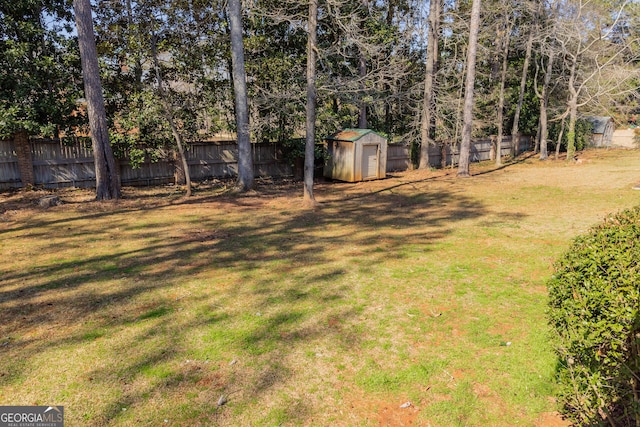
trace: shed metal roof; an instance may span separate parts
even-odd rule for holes
[[[327,137],[326,139],[330,140],[341,141],[348,141],[352,142],[356,141],[366,135],[370,133],[377,133],[370,129],[362,129],[348,128]]]
[[[592,123],[593,127],[592,133],[597,134],[603,134],[608,124],[613,121],[613,118],[609,116],[588,116],[584,118],[591,123]]]

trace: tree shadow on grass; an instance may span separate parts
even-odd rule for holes
[[[337,328],[336,322],[357,322],[358,309],[350,299],[352,274],[361,274],[392,257],[397,260],[411,247],[428,252],[454,229],[457,221],[488,215],[486,207],[474,198],[427,189],[417,193],[405,184],[395,185],[374,193],[331,201],[314,211],[265,209],[261,200],[238,197],[199,201],[211,210],[194,212],[195,222],[177,221],[169,203],[149,209],[117,210],[55,220],[44,219],[4,230],[5,234],[28,229],[33,238],[41,239],[40,248],[47,251],[47,238],[56,242],[55,250],[63,255],[73,251],[74,259],[38,262],[38,251],[33,254],[36,263],[23,270],[4,267],[0,285],[0,387],[17,387],[28,377],[38,354],[55,349],[74,351],[104,341],[103,358],[120,356],[116,362],[96,366],[88,373],[75,376],[75,383],[103,383],[105,388],[120,390],[95,407],[91,420],[97,425],[130,420],[122,407],[144,407],[145,400],[166,398],[189,388],[208,397],[193,406],[190,418],[209,411],[224,412],[213,401],[219,393],[229,392],[237,381],[243,388],[236,399],[249,402],[264,398],[274,387],[286,381],[293,368],[287,355],[314,341],[329,336],[340,346],[358,346],[358,332]],[[203,388],[196,385],[212,373],[206,369],[187,371],[178,363],[190,354],[198,354],[200,362],[210,356],[221,376],[215,387]],[[235,353],[255,361],[256,367],[241,381],[223,358]],[[93,239],[108,246],[97,253],[77,251]],[[118,239],[139,242],[133,249],[117,247]],[[148,223],[140,218],[148,214],[154,217]],[[191,343],[198,336],[203,344]],[[191,200],[182,205],[197,206]]]

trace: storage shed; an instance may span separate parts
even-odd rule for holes
[[[612,139],[615,128],[615,124],[613,118],[608,116],[589,116],[584,118],[593,125],[591,145],[595,147],[603,147],[610,146],[612,142]]]
[[[387,144],[386,138],[370,129],[345,129],[326,138],[326,143],[329,157],[324,168],[324,177],[349,182],[356,182],[360,181],[385,178],[386,174]]]

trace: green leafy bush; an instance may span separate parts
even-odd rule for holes
[[[575,149],[579,151],[584,149],[590,145],[593,133],[593,124],[585,119],[577,119],[575,127]],[[549,142],[555,147],[560,131],[563,131],[561,143],[561,147],[563,151],[566,150],[568,139],[568,132],[560,123],[552,122],[549,128]]]
[[[305,155],[305,146],[306,142],[304,138],[293,138],[282,141],[281,144],[284,158],[293,166],[297,159],[304,159]],[[319,162],[323,164],[328,155],[326,148],[323,144],[316,144],[314,148],[314,158],[317,164]]]
[[[609,217],[587,234],[576,239],[570,249],[556,264],[556,271],[548,284],[550,299],[549,319],[554,331],[556,350],[559,358],[557,372],[559,384],[559,399],[565,414],[579,425],[639,425],[640,416],[640,206]]]

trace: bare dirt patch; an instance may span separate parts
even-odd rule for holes
[[[390,396],[386,399],[375,398],[375,399],[359,393],[354,393],[345,406],[350,415],[344,418],[349,426],[348,420],[366,420],[370,424],[382,427],[405,427],[409,426],[413,427],[431,425],[427,421],[419,419],[420,410],[419,403],[404,399],[400,399],[396,396]]]
[[[573,425],[570,422],[566,420],[557,412],[547,412],[540,415],[537,421],[536,419],[535,427],[569,427]]]
[[[412,405],[406,406],[408,402],[397,404],[379,404],[378,415],[379,426],[395,426],[400,427],[411,426],[426,425],[426,424],[418,421],[419,409]]]

